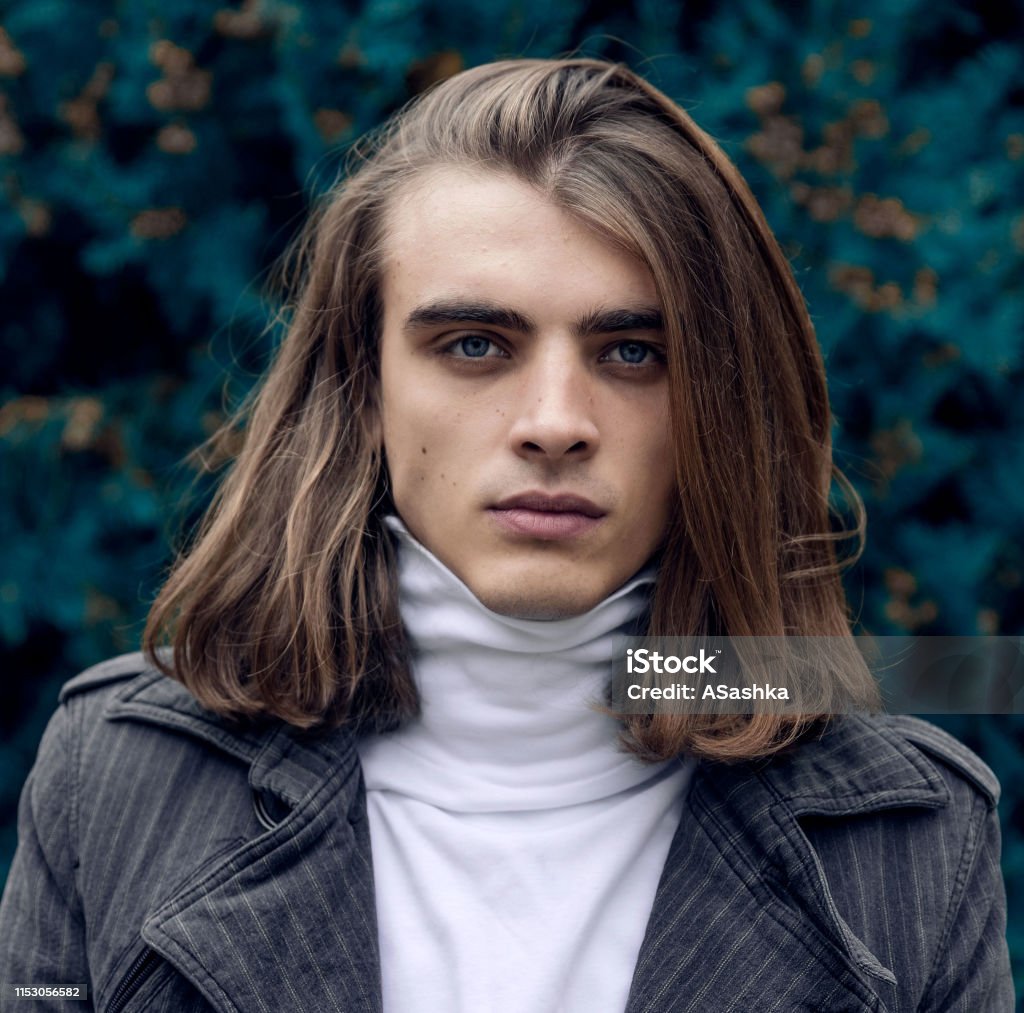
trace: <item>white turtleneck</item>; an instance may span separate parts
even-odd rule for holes
[[[605,699],[614,639],[631,631],[645,609],[653,573],[643,572],[584,615],[557,621],[516,620],[487,610],[465,584],[392,517],[386,521],[398,537],[400,610],[412,646],[413,674],[421,697],[421,716],[396,732],[365,739],[358,745],[366,783],[382,964],[384,1009],[389,1013],[577,1013],[622,1013],[652,902],[692,772],[692,761],[645,765],[619,748],[619,723],[592,707]]]

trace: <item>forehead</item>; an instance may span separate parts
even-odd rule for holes
[[[560,305],[578,311],[581,303],[658,304],[654,281],[643,262],[618,246],[528,184],[505,172],[447,166],[428,170],[409,182],[391,203],[386,216],[383,250],[383,292],[385,305],[431,297],[501,295],[549,304],[553,311]]]

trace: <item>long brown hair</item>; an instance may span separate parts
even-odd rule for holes
[[[502,61],[462,72],[420,97],[352,150],[348,175],[320,202],[291,259],[287,334],[263,383],[234,423],[245,439],[193,543],[178,559],[149,616],[143,645],[157,663],[213,711],[236,716],[274,715],[294,725],[389,729],[417,712],[398,607],[392,543],[380,520],[390,507],[378,425],[379,280],[383,219],[397,192],[430,166],[467,163],[511,173],[645,263],[653,276],[664,311],[678,498],[660,563],[647,632],[652,635],[851,636],[835,543],[852,534],[862,541],[864,509],[833,462],[825,374],[813,328],[789,267],[748,187],[726,156],[680,107],[622,65],[587,59]],[[797,740],[823,716],[623,716],[626,744],[652,760],[688,751],[719,760],[767,755]],[[874,684],[866,668],[835,686],[835,708],[876,705]],[[852,531],[833,531],[829,502],[833,478],[842,486],[856,519]]]

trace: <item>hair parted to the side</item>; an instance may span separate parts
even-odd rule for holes
[[[809,317],[787,262],[739,171],[685,111],[623,65],[588,59],[495,62],[461,72],[414,101],[352,152],[349,174],[319,205],[298,245],[287,336],[243,418],[244,442],[191,546],[181,555],[151,610],[143,645],[159,666],[214,711],[235,716],[273,715],[297,726],[388,728],[416,713],[417,705],[397,603],[392,540],[380,521],[390,507],[378,416],[381,247],[387,210],[399,192],[426,169],[452,163],[512,174],[646,264],[658,289],[665,321],[678,499],[660,562],[647,631],[650,635],[851,636],[835,543],[851,536],[863,541],[863,507],[833,462],[824,366]],[[752,716],[622,716],[625,744],[644,759],[660,759],[686,752],[724,761],[769,755],[820,725],[824,712],[796,717],[765,713]],[[877,706],[877,691],[868,669],[855,667],[828,686],[829,711]],[[832,530],[829,496],[835,478],[857,520],[851,531]]]

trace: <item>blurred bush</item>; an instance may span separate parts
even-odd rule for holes
[[[104,3],[97,0],[7,0],[0,8],[0,336],[4,362],[0,407],[0,540],[0,647],[5,705],[0,725],[0,880],[13,850],[16,797],[61,682],[97,659],[136,646],[142,618],[168,558],[172,520],[190,525],[208,492],[182,461],[251,384],[273,350],[261,280],[301,220],[310,198],[334,180],[346,145],[420,90],[462,68],[503,56],[549,56],[573,49],[626,61],[686,107],[740,164],[793,263],[827,355],[839,461],[864,496],[869,510],[868,549],[847,582],[862,627],[877,632],[1024,634],[1024,361],[1024,138],[1023,7],[942,0],[673,3],[392,0],[322,4],[271,0]],[[1005,859],[1011,906],[1011,943],[1019,980],[1024,982],[1024,846],[1021,835],[1024,727],[1018,719],[988,717],[944,721],[989,761],[1004,782]]]

